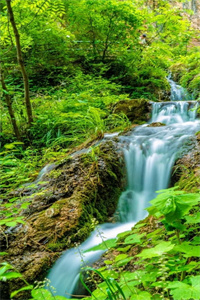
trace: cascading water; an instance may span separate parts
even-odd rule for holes
[[[56,289],[58,295],[62,295],[69,298],[73,291],[77,292],[78,279],[81,268],[87,265],[90,265],[100,258],[104,251],[91,251],[83,254],[84,251],[102,242],[102,231],[104,240],[116,237],[118,233],[131,229],[135,223],[144,218],[147,214],[145,208],[149,206],[149,201],[156,196],[155,191],[167,188],[169,183],[171,170],[178,153],[188,147],[187,143],[200,128],[200,122],[195,120],[197,107],[198,103],[194,101],[186,102],[167,102],[153,103],[152,118],[151,122],[160,122],[166,124],[166,126],[152,127],[147,124],[137,127],[130,135],[119,137],[119,142],[123,148],[127,171],[127,179],[128,185],[126,191],[120,196],[117,212],[120,219],[120,223],[110,224],[109,223],[99,226],[83,244],[78,249],[70,249],[64,253],[51,270],[48,277],[51,281],[51,283]],[[80,288],[79,293],[83,293]]]
[[[171,95],[170,100],[173,101],[178,101],[189,100],[193,100],[192,94],[191,96],[188,92],[188,91],[181,86],[179,85],[171,79],[171,75],[170,74],[167,78],[168,81],[170,85],[171,89]]]
[[[153,105],[152,118],[151,122],[161,122],[167,125],[175,123],[181,123],[195,120],[197,112],[198,104],[196,101],[187,101],[189,102],[181,101],[172,101],[170,102],[164,102],[154,103]]]

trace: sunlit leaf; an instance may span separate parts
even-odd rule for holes
[[[12,298],[17,294],[22,291],[28,290],[32,290],[33,289],[33,285],[28,285],[30,286],[26,286],[22,288],[11,293],[11,298]]]
[[[162,241],[161,243],[160,243],[156,246],[152,248],[148,249],[145,249],[139,254],[135,256],[141,257],[145,259],[146,258],[158,257],[163,255],[163,254],[168,252],[172,250],[174,247],[174,245],[169,242]]]

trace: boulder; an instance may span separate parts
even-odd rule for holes
[[[123,113],[127,116],[130,121],[136,123],[145,122],[150,118],[151,106],[149,103],[149,101],[145,99],[134,99],[130,100],[123,100],[118,102],[114,105],[112,109],[112,113]]]

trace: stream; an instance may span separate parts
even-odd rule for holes
[[[171,101],[165,102],[152,103],[152,118],[148,124],[139,126],[132,131],[127,135],[118,137],[119,143],[123,150],[126,166],[127,188],[121,195],[118,203],[117,214],[119,219],[119,223],[108,223],[98,226],[92,233],[88,239],[77,248],[67,250],[55,264],[48,274],[52,286],[56,287],[56,294],[71,298],[71,294],[81,294],[85,291],[81,289],[79,281],[79,275],[81,268],[91,265],[101,257],[103,251],[93,251],[82,253],[88,249],[99,244],[108,239],[116,237],[118,233],[129,230],[133,227],[135,223],[147,216],[145,209],[149,206],[149,201],[156,197],[156,191],[167,188],[169,185],[172,168],[176,159],[184,154],[188,149],[194,145],[195,140],[194,133],[200,130],[200,121],[196,120],[196,116],[198,104],[196,101],[185,101],[185,96],[180,92],[181,87],[177,85],[170,79],[169,80],[171,87]],[[148,125],[153,122],[158,122],[166,124],[166,126],[154,126]]]

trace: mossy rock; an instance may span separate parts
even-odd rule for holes
[[[178,159],[174,165],[171,180],[171,185],[173,186],[175,185],[184,190],[187,192],[197,192],[197,194],[200,190],[200,134],[199,131],[196,135],[197,142],[192,150],[181,158]]]
[[[131,122],[137,123],[142,121],[146,121],[148,120],[150,116],[150,112],[151,108],[150,109],[149,101],[145,99],[132,99],[130,100],[124,100],[117,102],[114,106],[112,110],[113,113],[124,113],[128,118]]]
[[[45,188],[47,192],[40,194],[37,190],[37,197],[32,196],[32,202],[28,209],[23,212],[27,220],[25,225],[17,227],[15,231],[10,234],[8,238],[8,248],[7,250],[5,237],[2,237],[2,250],[8,253],[6,261],[13,265],[24,277],[29,283],[33,283],[36,279],[41,281],[46,275],[48,270],[54,262],[62,253],[62,251],[68,249],[85,240],[93,229],[93,219],[100,223],[107,222],[116,210],[118,199],[124,186],[123,175],[123,169],[124,163],[117,148],[117,144],[111,141],[107,141],[98,146],[93,152],[86,154],[81,154],[57,166],[55,176],[50,173],[46,176],[45,181],[47,181]],[[9,293],[16,289],[18,289],[24,285],[23,281],[18,280],[8,284]],[[16,299],[25,300],[31,298],[26,294],[19,294]]]

